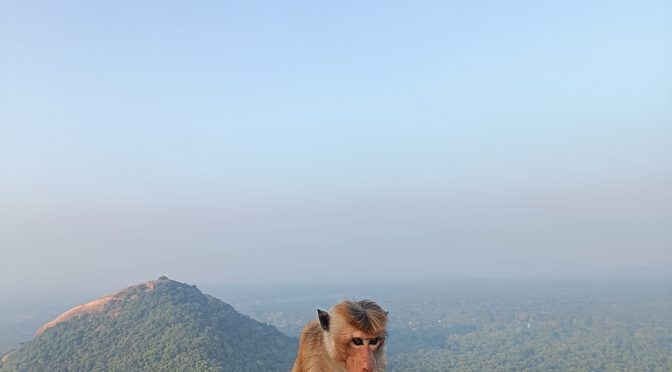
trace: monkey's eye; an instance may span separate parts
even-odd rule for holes
[[[353,344],[359,346],[363,345],[363,340],[360,338],[353,338],[352,340]]]
[[[379,339],[380,338],[374,338],[369,340],[369,345],[376,345],[378,343]]]

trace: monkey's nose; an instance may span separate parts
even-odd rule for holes
[[[375,363],[369,363],[371,364],[364,365],[362,368],[362,372],[375,372],[376,370]]]

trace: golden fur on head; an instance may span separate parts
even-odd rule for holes
[[[386,335],[387,312],[374,302],[370,300],[355,301],[345,300],[331,307],[329,312],[318,309],[318,319],[312,320],[304,327],[299,342],[299,348],[292,372],[359,372],[363,371],[376,372],[385,372],[386,362],[384,346]]]
[[[385,330],[387,319],[387,312],[382,309],[378,304],[370,300],[355,301],[345,300],[333,306],[332,311],[346,315],[345,319],[350,319],[351,325],[355,328],[359,329],[368,334],[373,335],[377,335],[382,334]]]

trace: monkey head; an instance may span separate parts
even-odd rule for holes
[[[350,301],[346,300],[335,305],[328,312],[318,309],[318,318],[323,334],[324,345],[328,354],[334,365],[334,370],[352,372],[380,372],[385,370],[385,361],[384,346],[386,335],[387,312],[374,302],[369,300],[357,301]]]

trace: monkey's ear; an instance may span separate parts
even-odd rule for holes
[[[321,327],[324,331],[328,331],[329,329],[330,315],[325,311],[319,309],[317,310],[318,314],[318,317]]]

